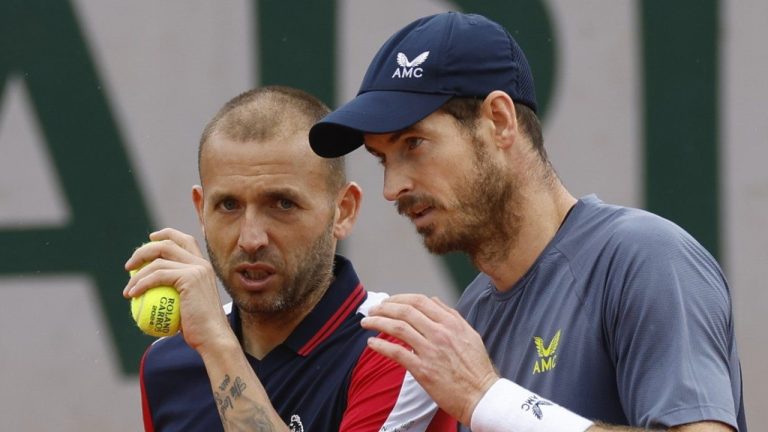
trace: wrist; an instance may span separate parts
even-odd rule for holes
[[[202,358],[204,362],[210,360],[218,360],[224,358],[228,358],[232,353],[241,352],[242,348],[234,333],[230,331],[226,332],[216,337],[209,338],[204,342],[195,347],[194,348]]]
[[[488,390],[476,406],[472,414],[470,423],[472,431],[481,432],[582,432],[588,429],[593,423],[577,414],[549,401],[509,380],[499,379]]]
[[[461,414],[457,419],[462,423],[470,426],[472,417],[479,404],[488,393],[491,388],[502,378],[495,374],[494,374],[489,380],[485,380],[478,388],[476,393],[469,393],[468,396],[470,396],[467,402],[468,402]]]

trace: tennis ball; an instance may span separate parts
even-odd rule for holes
[[[159,286],[148,290],[140,296],[131,299],[131,308],[132,316],[138,327],[145,333],[151,336],[158,337],[173,335],[179,330],[180,324],[180,299],[178,291],[175,288],[167,286]],[[135,275],[136,269],[130,272],[131,276]]]

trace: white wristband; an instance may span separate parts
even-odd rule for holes
[[[471,418],[471,428],[473,432],[583,432],[591,426],[593,422],[579,415],[543,398],[511,381],[504,379],[499,379],[486,393],[479,402],[474,411]]]

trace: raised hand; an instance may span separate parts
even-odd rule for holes
[[[442,409],[465,425],[469,425],[474,408],[491,385],[499,379],[478,333],[454,310],[438,299],[416,294],[403,294],[394,296],[370,310],[370,315],[361,321],[364,328],[379,331],[400,339],[412,349],[378,338],[369,338],[369,345],[372,349],[397,362],[407,369]]]

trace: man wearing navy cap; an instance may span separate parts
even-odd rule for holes
[[[415,226],[431,253],[466,252],[481,272],[467,288],[454,311],[438,300],[418,295],[398,295],[372,309],[361,325],[392,335],[408,344],[412,349],[383,340],[370,340],[368,346],[405,366],[443,409],[473,431],[568,431],[639,430],[634,427],[690,431],[746,431],[739,364],[729,290],[718,264],[697,241],[674,223],[645,211],[606,204],[593,195],[576,199],[563,187],[544,150],[532,75],[523,51],[505,29],[484,17],[450,12],[419,19],[394,34],[379,50],[368,69],[357,97],[314,125],[310,132],[310,146],[322,157],[337,157],[363,145],[384,166],[384,194]]]

